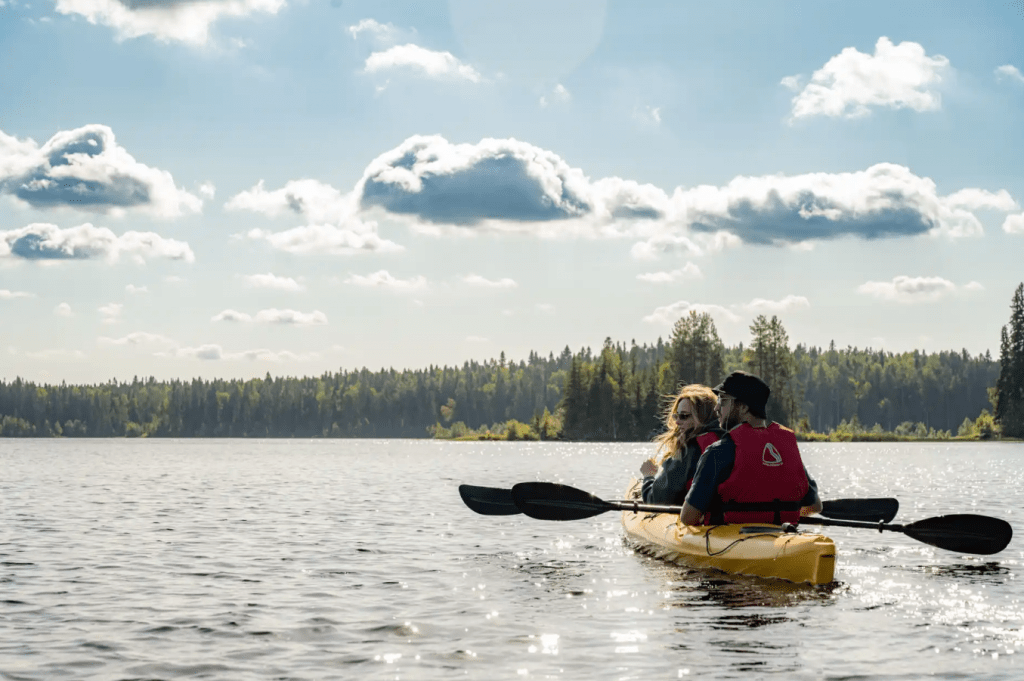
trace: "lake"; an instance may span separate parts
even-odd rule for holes
[[[839,547],[835,584],[813,587],[689,570],[636,553],[625,543],[617,512],[565,523],[476,515],[463,505],[456,489],[460,483],[506,487],[523,480],[564,482],[609,499],[620,498],[633,471],[654,449],[648,444],[449,442],[402,440],[0,440],[0,679],[133,679],[316,680],[325,679],[760,679],[1020,679],[1024,670],[1024,527],[1020,526],[1024,472],[1024,445],[1006,443],[802,444],[804,459],[824,498],[894,496],[902,502],[897,523],[948,513],[979,513],[1007,519],[1018,536],[996,556],[965,556],[927,546],[898,533],[823,527]]]

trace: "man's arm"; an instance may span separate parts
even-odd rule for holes
[[[690,504],[689,502],[684,502],[681,513],[681,522],[685,525],[700,525],[702,521],[703,512]]]
[[[800,516],[804,516],[813,515],[819,513],[823,510],[823,505],[818,494],[817,485],[814,479],[808,475],[808,490],[801,502]],[[806,468],[804,470],[806,476]]]

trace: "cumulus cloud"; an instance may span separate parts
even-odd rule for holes
[[[956,291],[956,284],[940,277],[912,277],[901,275],[888,282],[874,281],[866,282],[857,288],[857,292],[882,300],[905,303],[930,302],[937,300]]]
[[[980,291],[984,290],[984,286],[979,282],[975,281],[972,281],[967,284],[963,286],[963,289],[969,291]]]
[[[814,73],[807,84],[793,97],[792,120],[819,115],[850,118],[869,115],[871,108],[886,107],[895,109],[908,108],[918,111],[936,110],[942,105],[938,87],[949,67],[949,60],[941,55],[930,57],[919,43],[906,41],[896,45],[885,36],[878,38],[873,55],[860,52],[854,47],[845,48]],[[791,76],[783,79],[782,84],[792,89],[799,86],[799,76]]]
[[[268,324],[294,325],[299,326],[323,325],[328,323],[326,315],[318,310],[308,313],[288,309],[282,310],[270,308],[258,312],[253,316],[246,313],[228,309],[214,316],[210,321],[217,322],[225,321],[230,322],[252,322]]]
[[[212,200],[215,196],[216,192],[216,186],[211,182],[203,182],[199,187],[199,192],[204,198]]]
[[[1003,223],[1002,228],[1005,232],[1009,233],[1024,234],[1024,213],[1016,215],[1011,215],[1007,216]]]
[[[140,264],[149,259],[160,258],[193,262],[194,254],[187,243],[165,238],[155,233],[130,231],[118,236],[106,228],[98,228],[89,223],[65,229],[46,223],[35,223],[20,229],[0,231],[0,259],[11,258],[40,261],[51,260],[75,260],[104,259],[109,262],[117,262],[123,255]]]
[[[18,140],[0,131],[0,191],[36,208],[68,207],[80,210],[120,215],[130,208],[162,217],[172,217],[201,211],[202,199],[176,186],[170,173],[138,163],[124,148],[117,144],[113,131],[106,125],[92,124],[71,130],[58,132],[41,147],[31,140]]]
[[[740,306],[744,310],[757,314],[776,314],[799,308],[809,308],[810,304],[807,298],[803,296],[798,296],[790,294],[777,301],[760,298],[756,298],[751,301]]]
[[[7,289],[0,289],[0,300],[11,300],[19,298],[26,298],[33,297],[33,294],[25,292],[15,291],[11,291]]]
[[[642,318],[644,322],[666,325],[672,325],[679,319],[689,314],[690,310],[699,313],[707,313],[714,317],[731,322],[738,322],[741,318],[730,309],[722,306],[711,304],[692,303],[685,301],[678,301],[669,305],[656,308],[651,314]]]
[[[145,286],[136,286],[131,284],[127,284],[125,288],[126,292],[130,294],[144,294],[148,293],[148,288]]]
[[[293,292],[300,291],[304,288],[299,282],[292,278],[288,277],[278,276],[271,273],[265,274],[246,275],[243,278],[248,285],[255,288],[266,288]]]
[[[1018,68],[1010,64],[999,66],[994,70],[998,80],[1008,80],[1023,84],[1024,84],[1024,76]]]
[[[63,14],[76,14],[85,17],[90,23],[108,26],[114,29],[117,39],[122,40],[149,35],[162,42],[178,41],[195,45],[207,44],[211,25],[223,17],[242,17],[257,13],[276,14],[285,4],[285,0],[57,0],[56,10]]]
[[[367,73],[376,73],[401,69],[434,79],[462,80],[480,84],[483,80],[481,74],[469,64],[464,63],[449,52],[429,50],[414,44],[404,44],[379,52],[374,52],[366,59],[364,68]]]
[[[54,312],[55,315],[63,317],[72,317],[73,315],[72,309],[69,304],[63,302],[55,307]]]
[[[345,279],[343,283],[368,288],[380,288],[400,292],[416,291],[424,289],[429,285],[424,276],[417,276],[406,279],[400,279],[393,276],[386,270],[381,270],[368,275],[351,275]]]
[[[474,287],[487,288],[514,288],[519,285],[511,278],[504,278],[497,280],[489,280],[482,276],[474,274],[470,274],[461,277],[461,281],[466,284]]]
[[[683,214],[693,230],[712,232],[726,230],[748,243],[777,244],[834,238],[849,235],[868,239],[929,233],[962,236],[982,234],[984,228],[971,210],[982,208],[1007,210],[1017,205],[1006,191],[994,193],[979,189],[967,189],[945,196],[940,195],[933,180],[916,176],[907,167],[881,162],[862,171],[835,173],[813,173],[791,176],[736,177],[725,187],[701,186],[690,189],[677,189],[672,198],[677,213]]]
[[[683,280],[703,278],[703,274],[698,266],[691,262],[687,262],[684,267],[668,271],[662,271],[638,274],[636,278],[641,281],[652,283],[672,283]]]

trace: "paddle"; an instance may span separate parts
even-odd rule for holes
[[[841,499],[824,501],[822,515],[832,518],[848,520],[889,522],[895,517],[899,506],[898,500],[891,498],[870,498],[868,499]],[[521,513],[512,496],[512,490],[506,488],[484,487],[463,484],[459,486],[459,492],[465,504],[474,511],[483,515],[513,515]],[[630,500],[622,503],[632,503]]]
[[[970,513],[929,518],[904,525],[877,524],[812,517],[803,517],[800,523],[828,526],[838,526],[901,532],[923,543],[956,552],[989,555],[999,552],[1005,548],[1012,537],[1012,527],[1004,520]],[[564,485],[542,482],[529,482],[515,485],[512,489],[512,497],[517,507],[528,516],[544,520],[573,520],[586,518],[610,511],[628,511],[654,513],[679,513],[682,507],[644,504],[630,501],[605,501],[587,492]]]

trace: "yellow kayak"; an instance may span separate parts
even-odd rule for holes
[[[653,514],[644,512],[622,511],[622,524],[630,541],[641,552],[694,568],[712,568],[727,573],[781,579],[797,583],[826,584],[833,581],[837,550],[832,539],[824,535],[799,532],[787,532],[778,526],[767,524],[739,524],[715,526],[685,526],[679,523],[679,515],[672,513]],[[625,499],[639,498],[641,482],[635,480],[627,491]]]

